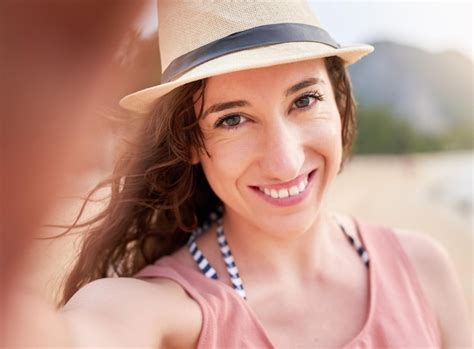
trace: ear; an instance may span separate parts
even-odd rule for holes
[[[192,165],[196,165],[201,162],[200,161],[199,151],[194,147],[193,147],[191,151],[192,155],[191,162]]]

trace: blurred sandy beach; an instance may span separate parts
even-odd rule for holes
[[[354,216],[363,221],[419,231],[428,234],[443,244],[451,257],[462,283],[472,320],[473,308],[473,222],[473,166],[474,152],[463,152],[394,156],[356,156],[346,166],[335,182],[329,194],[329,207],[337,211]],[[54,240],[38,241],[31,252],[32,267],[25,274],[25,281],[54,301],[63,275],[67,272],[79,241],[76,235]],[[61,198],[47,223],[70,222],[79,207],[79,200]],[[83,194],[107,173],[96,171],[82,176],[80,182],[71,178],[71,195]],[[99,202],[89,209],[89,215],[102,206]],[[61,230],[43,232],[49,235],[57,233]]]

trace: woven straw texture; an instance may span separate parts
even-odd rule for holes
[[[298,23],[321,27],[318,19],[307,1],[302,0],[158,0],[158,21],[159,43],[162,73],[173,60],[196,49],[232,34],[263,25],[286,23]],[[287,42],[242,50],[226,54],[196,66],[170,82],[147,88],[124,97],[119,103],[122,107],[134,113],[145,115],[149,114],[158,98],[184,84],[213,76],[232,72],[331,56],[340,56],[347,64],[351,64],[373,51],[373,47],[369,45],[342,46],[337,49],[319,42]]]
[[[245,0],[227,1],[223,0],[213,1],[193,0],[189,1],[169,0],[158,0],[158,18],[160,38],[160,51],[162,66],[162,71],[176,58],[186,53],[211,42],[237,32],[258,26],[279,23],[302,23],[320,27],[320,24],[307,2],[298,0],[274,1]]]

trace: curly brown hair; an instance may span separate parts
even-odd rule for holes
[[[84,285],[96,279],[112,276],[132,276],[145,266],[165,255],[171,254],[185,244],[191,231],[205,220],[209,212],[222,204],[210,187],[200,165],[192,163],[192,149],[205,149],[202,134],[198,124],[199,118],[202,114],[202,102],[199,116],[195,115],[194,104],[204,100],[206,80],[200,80],[177,88],[157,100],[156,105],[150,116],[142,120],[133,141],[119,156],[111,177],[101,182],[88,194],[75,221],[65,233],[77,228],[88,228],[84,235],[81,248],[72,270],[66,278],[59,305],[63,305]],[[352,94],[350,78],[343,60],[338,57],[325,58],[326,67],[332,84],[342,123],[343,164],[348,158],[355,133],[355,119],[356,105]],[[110,188],[111,192],[107,206],[95,217],[82,223],[78,223],[84,209],[95,193],[104,188]],[[197,94],[197,100],[192,99]]]

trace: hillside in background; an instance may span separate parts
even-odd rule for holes
[[[349,68],[359,106],[359,138],[357,148],[365,153],[376,152],[402,153],[413,151],[422,151],[454,149],[472,149],[473,123],[473,61],[457,52],[431,53],[417,48],[386,41],[374,42],[375,51]],[[378,140],[366,139],[374,135]]]

